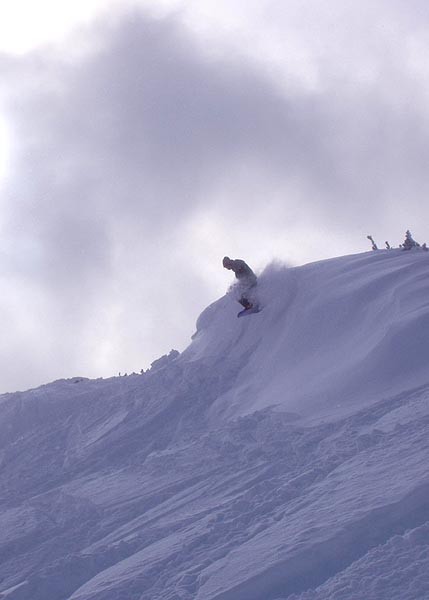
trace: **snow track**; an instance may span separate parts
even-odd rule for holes
[[[200,317],[192,344],[181,356],[172,355],[145,375],[93,381],[79,379],[56,382],[28,392],[4,395],[0,401],[0,596],[12,600],[338,600],[429,600],[429,377],[427,369],[429,261],[426,253],[390,251],[340,258],[296,269],[270,268],[261,276],[259,289],[265,310],[246,319],[237,319],[234,301],[227,295],[208,308]]]

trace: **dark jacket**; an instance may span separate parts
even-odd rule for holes
[[[229,264],[231,269],[235,274],[236,277],[241,283],[250,287],[256,285],[257,281],[256,276],[250,267],[243,260],[239,259],[231,260]]]

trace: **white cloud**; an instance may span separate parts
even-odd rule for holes
[[[89,26],[98,16],[111,14],[112,19],[116,18],[118,11],[136,3],[128,0],[40,0],[36,2],[32,0],[15,0],[11,2],[0,2],[0,52],[23,54],[42,46],[64,42],[72,33],[76,34],[79,28]]]
[[[11,137],[8,125],[7,120],[0,115],[0,189],[6,174],[7,174],[11,148]]]

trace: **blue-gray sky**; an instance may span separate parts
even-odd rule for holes
[[[3,322],[0,343],[0,392],[26,388],[58,378],[80,375],[94,377],[141,370],[173,347],[181,350],[187,345],[199,312],[226,290],[232,275],[221,267],[222,256],[242,257],[258,270],[273,258],[294,264],[370,249],[366,235],[398,245],[409,227],[417,240],[427,241],[429,70],[427,66],[429,9],[424,1],[276,1],[272,0],[128,2],[120,6],[103,2],[54,3],[69,11],[56,11],[48,0],[39,3],[32,30],[25,25],[23,15],[33,5],[27,0],[0,11],[3,44],[0,48],[0,308]]]

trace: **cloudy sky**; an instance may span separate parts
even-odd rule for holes
[[[429,241],[427,222],[429,214],[429,4],[424,0],[157,0],[113,3],[99,0],[18,0],[0,6],[0,283],[1,287],[0,392],[24,389],[62,377],[83,376],[96,377],[140,370],[173,347],[181,350],[188,344],[197,316],[206,305],[225,293],[232,276],[220,265],[223,255],[243,258],[258,271],[275,258],[291,265],[370,249],[365,235],[371,233],[379,243],[400,244],[408,227],[418,241]]]

